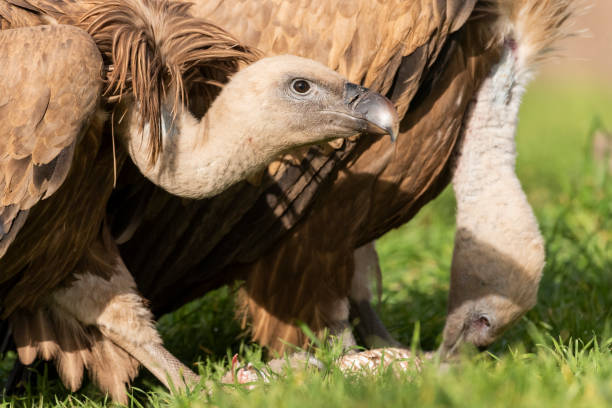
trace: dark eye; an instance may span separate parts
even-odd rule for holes
[[[291,86],[292,86],[293,90],[299,94],[304,94],[308,93],[311,88],[311,86],[309,82],[305,80],[301,79],[296,79],[298,80],[294,80]]]

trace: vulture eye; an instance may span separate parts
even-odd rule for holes
[[[297,79],[292,82],[291,86],[293,90],[297,93],[302,95],[306,94],[310,91],[311,87],[310,83],[308,81],[301,79]]]

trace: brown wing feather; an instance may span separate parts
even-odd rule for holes
[[[49,197],[61,186],[69,171],[75,146],[97,105],[101,84],[101,58],[87,34],[77,28],[62,26],[41,26],[0,31],[0,154],[0,257],[4,254],[25,220],[28,210],[40,200]],[[58,56],[56,48],[65,51]]]
[[[411,99],[419,86],[419,79],[427,64],[431,64],[449,34],[461,28],[473,10],[476,0],[420,0],[416,1],[396,0],[382,2],[367,0],[324,1],[316,0],[242,0],[238,8],[232,0],[197,0],[192,8],[193,14],[207,19],[229,31],[245,44],[258,48],[269,55],[289,53],[315,59],[338,71],[352,81],[363,84],[385,94],[389,91],[400,64],[404,65],[403,76],[394,84],[402,91],[394,91],[394,100],[402,116],[405,112]],[[405,57],[409,57],[409,64],[402,64]]]
[[[40,16],[34,13],[27,7],[19,1],[0,0],[0,30],[5,30],[11,28],[27,27],[44,24],[45,22]]]

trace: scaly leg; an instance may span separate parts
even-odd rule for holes
[[[370,283],[373,278],[377,281],[378,291],[378,296],[380,299],[381,281],[381,272],[374,241],[355,250],[354,255],[354,272],[351,284],[351,288],[349,296],[351,320],[356,319],[357,321],[356,330],[366,347],[370,348],[393,347],[401,347],[401,344],[395,340],[387,330],[374,309],[371,304],[372,296],[372,292],[370,288]]]
[[[145,304],[145,300],[137,293],[135,282],[123,262],[114,243],[110,243],[107,238],[106,242],[98,242],[92,248],[85,264],[85,273],[78,275],[75,281],[67,288],[56,291],[53,295],[53,303],[83,324],[97,327],[104,336],[120,347],[144,366],[168,388],[182,388],[198,382],[200,378],[164,348],[160,337],[154,325],[152,314]],[[110,279],[103,278],[110,275]]]

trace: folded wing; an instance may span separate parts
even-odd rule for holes
[[[102,59],[90,37],[83,30],[66,26],[41,26],[0,31],[0,258],[4,255],[25,221],[29,210],[38,202],[55,193],[61,186],[71,167],[74,149],[96,108],[101,91]]]

